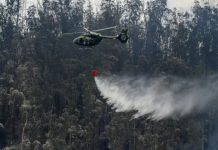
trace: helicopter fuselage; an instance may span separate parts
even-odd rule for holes
[[[100,34],[96,33],[92,32],[94,33],[87,33],[80,36],[74,39],[73,42],[78,45],[83,46],[94,46],[100,43],[104,37]]]

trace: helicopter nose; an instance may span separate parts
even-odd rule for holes
[[[79,44],[79,39],[77,38],[73,40],[74,45],[75,44]]]

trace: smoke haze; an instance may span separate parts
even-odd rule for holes
[[[129,77],[101,77],[95,78],[96,83],[99,90],[102,96],[107,99],[108,104],[112,104],[116,110],[116,111],[121,112],[134,110],[138,111],[137,112],[134,117],[138,117],[146,115],[150,118],[154,120],[159,120],[167,118],[181,117],[193,113],[198,113],[206,110],[215,104],[218,96],[218,77],[214,76],[209,77],[206,79],[196,79],[192,80],[184,79],[173,77],[169,77],[147,78],[143,77],[139,78]]]

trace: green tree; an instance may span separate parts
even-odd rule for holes
[[[151,65],[157,65],[162,62],[162,57],[161,44],[160,46],[161,41],[161,37],[163,32],[162,19],[166,9],[166,0],[154,0],[156,1],[149,2],[148,5],[148,20],[146,24],[146,36],[144,52],[145,56],[149,59],[149,62],[151,62]],[[153,68],[151,67],[150,67],[151,69]]]

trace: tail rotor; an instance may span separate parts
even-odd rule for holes
[[[123,29],[120,34],[117,38],[119,40],[120,40],[121,43],[126,43],[127,42],[129,38],[128,33],[128,29]]]

